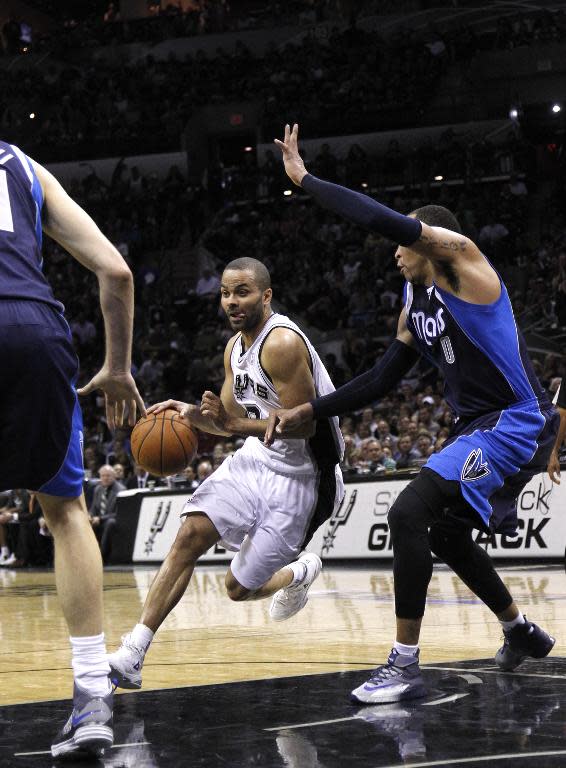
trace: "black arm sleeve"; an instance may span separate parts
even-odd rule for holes
[[[318,179],[308,173],[302,180],[301,185],[303,189],[311,195],[324,207],[342,216],[363,227],[375,231],[393,241],[402,245],[409,246],[418,240],[422,231],[422,223],[418,220],[401,214],[381,204],[368,196],[338,185]]]
[[[389,392],[413,366],[420,356],[416,350],[396,339],[382,356],[370,370],[353,379],[334,392],[311,401],[314,419],[321,419],[340,415],[363,407],[372,403]]]

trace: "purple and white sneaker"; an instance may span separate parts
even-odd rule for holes
[[[426,689],[423,682],[419,665],[418,653],[414,656],[400,655],[396,649],[392,649],[386,664],[378,666],[372,673],[369,680],[354,690],[351,695],[354,702],[365,704],[384,704],[422,697],[426,695]]]

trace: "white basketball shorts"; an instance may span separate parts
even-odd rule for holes
[[[235,579],[244,587],[251,590],[259,588],[277,571],[294,560],[319,525],[330,516],[343,497],[344,489],[340,468],[336,467],[306,475],[285,475],[275,472],[263,463],[241,451],[227,458],[195,491],[184,506],[183,516],[198,512],[206,514],[215,526],[221,538],[221,543],[228,549],[238,551],[230,566]]]

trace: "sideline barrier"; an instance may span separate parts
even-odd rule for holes
[[[385,559],[393,557],[387,521],[388,511],[399,494],[414,475],[402,477],[369,477],[346,481],[346,491],[343,503],[334,515],[320,527],[309,544],[308,550],[319,553],[323,560],[366,559]],[[154,489],[126,491],[119,494],[117,505],[117,525],[115,543],[112,554],[112,564],[139,563],[161,563],[166,556],[174,540],[181,521],[180,516],[185,502],[189,495],[187,490]],[[499,535],[489,535],[476,530],[475,538],[493,556],[499,558],[558,558],[564,556],[566,544],[566,480],[559,486],[552,484],[546,474],[540,474],[531,480],[518,499],[519,532],[516,538]],[[227,561],[234,555],[217,545],[200,558],[202,562]]]

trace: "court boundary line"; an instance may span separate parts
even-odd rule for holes
[[[135,747],[142,746],[151,745],[152,742],[144,741],[142,742],[135,742],[119,744],[113,744],[109,749],[115,749],[125,747]],[[51,755],[51,750],[44,750],[42,751],[27,752],[23,752],[13,753],[15,757],[32,756],[47,755]]]

